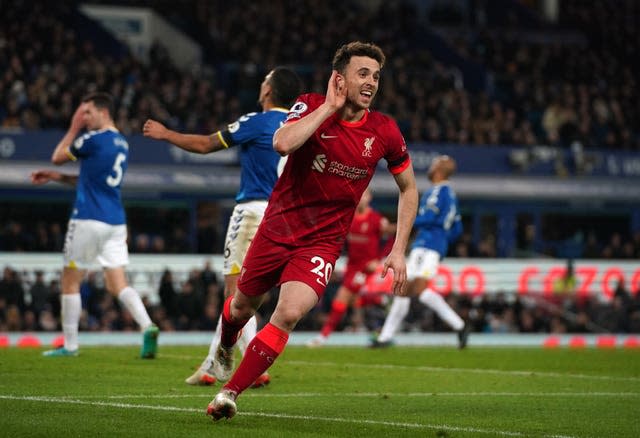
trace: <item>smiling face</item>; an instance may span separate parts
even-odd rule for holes
[[[343,73],[347,87],[347,101],[359,110],[365,109],[369,108],[377,92],[379,86],[381,66],[375,59],[365,56],[352,56]]]

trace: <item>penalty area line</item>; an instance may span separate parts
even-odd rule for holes
[[[352,419],[284,414],[278,414],[259,412],[239,412],[237,416],[252,416],[256,417],[311,421],[318,421],[338,423],[400,427],[411,429],[443,430],[453,432],[464,432],[486,434],[496,436],[510,436],[519,437],[530,436],[529,434],[518,432],[457,426],[442,424],[428,424],[358,419]],[[51,403],[95,406],[128,409],[139,409],[163,411],[197,413],[204,413],[204,409],[196,408],[188,408],[173,406],[164,406],[124,403],[93,401],[36,396],[0,395],[0,400],[6,400]],[[555,435],[542,435],[548,438],[578,438],[573,436]]]

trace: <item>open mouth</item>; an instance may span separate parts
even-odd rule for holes
[[[373,92],[368,90],[364,90],[360,92],[360,96],[365,100],[367,101],[371,100],[373,96]]]

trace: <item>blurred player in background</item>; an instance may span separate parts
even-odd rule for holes
[[[80,175],[71,175],[49,170],[39,170],[31,174],[32,183],[38,185],[53,181],[76,186],[76,198],[65,238],[64,251],[64,265],[61,281],[61,314],[64,339],[63,347],[45,352],[44,356],[76,356],[78,352],[78,327],[81,314],[80,286],[88,268],[97,261],[102,266],[107,290],[118,299],[131,314],[143,332],[142,358],[155,358],[157,350],[158,327],[153,324],[138,293],[127,282],[124,267],[128,264],[127,231],[125,213],[121,200],[121,184],[126,171],[129,151],[127,141],[114,126],[112,97],[106,93],[94,93],[85,97],[73,116],[68,131],[56,147],[51,158],[53,164],[60,165],[70,161],[80,160]],[[78,137],[82,129],[89,131]]]
[[[377,164],[384,157],[399,189],[397,234],[394,246],[385,261],[385,273],[389,268],[395,273],[393,288],[396,294],[405,294],[406,272],[404,253],[416,211],[418,198],[413,170],[404,140],[395,121],[380,113],[368,110],[378,89],[381,70],[385,58],[380,48],[372,44],[354,42],[338,48],[333,61],[333,71],[328,83],[326,95],[308,94],[300,96],[289,113],[286,124],[274,133],[273,148],[283,156],[289,156],[282,175],[276,184],[263,220],[247,252],[239,279],[237,292],[224,303],[220,346],[216,352],[213,369],[218,380],[226,381],[231,378],[209,404],[207,413],[215,419],[234,417],[236,410],[236,398],[273,364],[288,342],[289,334],[304,315],[317,304],[325,289],[350,227],[357,204],[375,172]],[[278,301],[270,320],[251,342],[238,368],[233,372],[234,347],[239,333],[263,302],[266,293],[277,285],[281,285]]]
[[[181,134],[168,129],[157,121],[147,120],[143,127],[144,135],[154,139],[167,141],[186,151],[204,154],[226,149],[235,146],[240,148],[240,158],[241,170],[240,189],[235,199],[237,203],[230,218],[225,240],[223,273],[225,285],[224,294],[226,298],[236,293],[238,279],[245,255],[262,219],[274,185],[278,177],[278,168],[280,157],[273,149],[273,133],[284,123],[289,109],[301,91],[301,81],[295,72],[287,68],[277,67],[266,75],[261,85],[258,100],[263,112],[245,114],[225,129],[210,135]],[[210,346],[208,355],[195,373],[186,379],[186,383],[194,385],[212,385],[216,380],[211,367],[220,339],[221,316]],[[240,351],[244,354],[248,344],[256,334],[257,322],[254,315],[246,324],[239,340]],[[269,384],[270,378],[266,371],[253,382],[253,388]]]
[[[407,264],[410,295],[419,294],[419,300],[433,310],[450,326],[458,333],[459,348],[464,348],[467,342],[468,330],[464,322],[440,295],[429,287],[429,281],[437,274],[440,261],[446,256],[449,243],[454,241],[463,231],[455,194],[448,181],[456,169],[455,159],[445,155],[441,155],[434,158],[428,171],[428,178],[434,184],[421,198],[418,213],[414,225],[417,232]],[[390,310],[379,336],[372,342],[372,347],[385,347],[391,345],[393,338],[409,311],[411,300],[410,296],[394,298]]]
[[[387,219],[369,205],[373,196],[368,188],[363,194],[356,208],[352,223],[346,238],[347,242],[347,262],[342,283],[337,292],[332,302],[331,311],[324,324],[318,337],[312,339],[307,345],[311,347],[323,346],[330,335],[341,321],[350,306],[358,305],[357,301],[360,293],[365,285],[369,276],[374,275],[378,267],[382,263],[380,259],[380,247],[381,239],[387,235],[395,232],[395,224],[391,224]]]

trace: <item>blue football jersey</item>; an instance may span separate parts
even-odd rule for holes
[[[462,225],[460,216],[458,210],[456,195],[449,185],[445,182],[433,186],[426,192],[421,197],[417,216],[414,225],[418,232],[413,243],[412,248],[427,248],[439,252],[441,260],[446,255],[449,243],[454,241],[462,232]]]
[[[121,185],[127,166],[129,149],[127,141],[117,130],[106,129],[97,131],[91,131],[77,138],[68,150],[74,159],[80,159],[80,172],[77,183],[75,204],[71,217],[73,219],[91,219],[114,225],[126,224],[125,213],[121,201]]]
[[[241,178],[239,191],[235,199],[239,202],[251,200],[268,200],[277,179],[277,167],[280,157],[273,149],[273,136],[275,132],[285,121],[288,110],[283,108],[276,108],[260,113],[250,113],[242,116],[235,122],[229,125],[227,130],[221,133],[224,144],[228,147],[238,145],[240,149]]]

